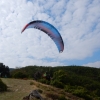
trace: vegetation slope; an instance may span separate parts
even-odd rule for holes
[[[18,78],[27,78],[36,79],[33,77],[37,74],[35,73],[40,73],[40,76],[37,77],[37,81],[41,82],[42,83],[46,84],[62,89],[66,92],[72,93],[74,95],[82,98],[86,100],[100,100],[100,68],[96,68],[81,66],[61,66],[53,67],[47,66],[49,67],[39,66],[27,66],[25,67],[19,68],[15,70],[14,69],[11,73],[11,77]],[[49,81],[43,78],[42,75],[46,72],[48,72],[49,73],[51,77],[51,81]]]

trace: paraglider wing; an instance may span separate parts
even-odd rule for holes
[[[30,28],[35,28],[40,30],[44,32],[50,36],[50,37],[55,43],[59,51],[59,52],[63,52],[64,48],[64,44],[61,36],[57,29],[52,25],[47,22],[40,20],[35,20],[37,21],[33,21],[29,23],[23,28],[21,34],[25,29]]]

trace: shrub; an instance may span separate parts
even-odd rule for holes
[[[50,82],[48,80],[44,79],[40,79],[39,82],[46,84],[48,84],[49,86]]]
[[[17,72],[12,76],[15,78],[27,78],[29,76],[25,73],[21,72]]]
[[[46,97],[51,98],[53,100],[60,98],[59,97],[59,95],[58,94],[50,93],[46,93]]]
[[[5,91],[7,91],[7,85],[5,83],[4,84],[0,78],[0,92]]]
[[[64,89],[67,93],[68,92],[72,93],[76,88],[75,86],[67,85],[64,87]]]
[[[88,91],[84,88],[80,86],[74,86],[66,85],[65,88],[64,88],[66,92],[69,92],[79,97],[81,97],[85,99],[86,100],[92,100],[92,97],[90,96]]]
[[[61,70],[57,70],[59,71],[54,72],[53,79],[55,80],[59,80],[57,81],[64,83],[62,84],[66,84],[68,81],[68,76],[65,71]]]
[[[58,99],[59,100],[67,100],[64,95],[60,95]]]
[[[34,85],[34,81],[33,83],[31,80],[30,85]]]
[[[100,84],[97,82],[94,81],[92,82],[91,83],[86,85],[86,88],[91,91],[93,91],[99,88],[100,88]]]
[[[96,95],[100,97],[100,89],[97,89],[95,92]]]
[[[91,96],[89,95],[87,91],[83,88],[79,88],[75,89],[72,93],[77,96],[80,97],[84,98],[86,100],[92,100]]]
[[[63,83],[58,81],[59,80],[55,80],[51,82],[51,86],[52,85],[58,88],[64,88],[64,84]]]

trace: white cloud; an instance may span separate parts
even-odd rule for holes
[[[56,2],[51,9],[51,14],[54,16],[62,16],[64,11],[66,8],[66,1],[65,0],[61,0],[57,2]]]
[[[99,41],[100,37],[100,12],[99,8],[100,4],[99,0],[93,0],[95,1],[87,0],[82,1],[80,0],[76,0],[78,1],[73,0],[69,0],[69,1],[65,0],[61,0],[57,2],[57,0],[40,0],[42,1],[36,0],[25,0],[18,0],[16,1],[12,0],[6,1],[8,0],[1,0],[0,3],[0,55],[0,62],[2,62],[7,65],[12,67],[17,66],[24,66],[29,64],[36,65],[44,65],[46,64],[54,66],[58,64],[59,65],[66,65],[60,61],[78,59],[84,59],[93,55],[94,52],[98,49],[100,49],[100,45]],[[54,25],[59,31],[64,41],[65,48],[63,53],[59,53],[55,44],[54,43],[47,35],[40,31],[35,29],[31,29],[25,30],[23,34],[21,34],[21,31],[24,26],[24,25],[33,20],[39,20],[37,19],[47,21]],[[52,59],[52,62],[51,62],[47,60],[41,60],[45,58],[47,58],[45,57]],[[55,59],[57,60],[55,62],[54,59]]]
[[[93,67],[100,68],[100,61],[95,61],[97,62],[87,63],[89,64],[85,64],[82,66],[88,66]]]

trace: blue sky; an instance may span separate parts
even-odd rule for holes
[[[79,65],[100,68],[100,0],[15,0],[17,1],[12,0],[6,1],[8,0],[1,0],[0,3],[0,62],[2,62],[7,66],[14,68],[18,67],[22,67],[30,65],[41,65],[46,66],[75,65]],[[44,33],[36,29],[29,29],[25,30],[23,34],[21,34],[21,31],[24,26],[28,23],[34,20],[43,20],[48,22],[55,26],[60,33],[63,39],[64,43],[64,51],[61,53],[59,53],[57,48],[54,42]]]

